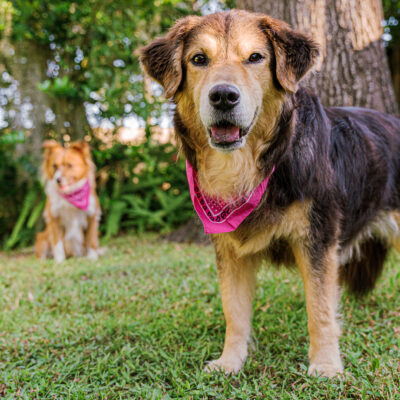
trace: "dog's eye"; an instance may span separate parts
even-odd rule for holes
[[[260,61],[264,58],[261,54],[257,53],[252,53],[249,58],[248,61],[251,63],[256,63]]]
[[[52,166],[55,171],[57,168],[57,164],[53,164],[53,166]]]
[[[207,57],[203,54],[196,54],[196,55],[192,57],[191,62],[195,65],[202,66],[207,64],[208,62],[208,61]]]

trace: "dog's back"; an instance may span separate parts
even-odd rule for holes
[[[331,123],[331,135],[330,156],[337,180],[339,193],[342,198],[341,210],[342,216],[342,225],[340,238],[342,265],[341,278],[354,293],[363,293],[373,288],[382,270],[389,246],[399,247],[400,205],[400,120],[390,115],[373,110],[355,107],[345,107],[341,108],[329,108],[325,110]]]

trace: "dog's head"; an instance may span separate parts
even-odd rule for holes
[[[88,178],[93,185],[93,179],[94,166],[91,157],[89,144],[83,141],[76,142],[73,142],[64,150],[60,164],[55,173],[53,178],[62,191],[69,191],[73,189],[75,185],[87,180]]]
[[[209,143],[212,147],[220,151],[229,152],[244,146],[250,133],[260,122],[260,115],[271,115],[273,109],[279,109],[274,103],[283,101],[286,93],[296,92],[298,83],[314,64],[319,53],[316,44],[308,37],[292,30],[284,23],[265,15],[234,10],[226,13],[218,13],[203,17],[193,16],[178,20],[166,36],[158,39],[140,50],[142,67],[149,75],[163,86],[166,98],[173,98],[177,105],[178,111],[191,132],[196,131],[197,137],[190,138],[199,146]]]

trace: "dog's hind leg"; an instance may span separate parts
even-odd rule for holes
[[[222,370],[228,373],[237,373],[242,367],[247,357],[248,351],[248,343],[250,335],[251,325],[252,297],[255,285],[255,278],[257,266],[259,260],[253,257],[247,257],[237,258],[232,248],[226,248],[216,245],[217,263],[222,297],[223,309],[226,321],[226,333],[224,347],[221,357],[219,359],[212,361],[206,366],[205,370],[209,372],[213,370]]]
[[[315,261],[316,256],[310,257],[310,251],[307,247],[297,243],[293,247],[293,252],[300,270],[305,288],[307,313],[308,317],[308,327],[310,338],[309,356],[310,364],[308,372],[311,376],[315,374],[330,377],[342,372],[343,368],[340,356],[339,344],[340,330],[336,315],[338,302],[340,294],[340,290],[338,282],[338,267],[336,246],[323,252]]]
[[[392,244],[395,249],[400,253],[400,212],[395,212],[394,215],[394,217],[398,226],[398,229],[397,236],[392,239]]]

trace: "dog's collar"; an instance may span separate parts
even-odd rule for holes
[[[239,196],[229,203],[217,198],[211,197],[201,192],[198,182],[197,173],[188,161],[186,161],[186,171],[191,197],[194,207],[202,222],[206,234],[219,233],[225,233],[234,231],[244,220],[258,205],[267,187],[270,177],[275,169],[275,165],[270,173],[248,196]]]
[[[71,187],[66,191],[59,190],[60,195],[65,199],[71,204],[76,207],[85,211],[87,211],[89,204],[90,194],[91,188],[88,178],[81,183],[80,181],[76,183],[80,185],[74,185],[74,188]]]

